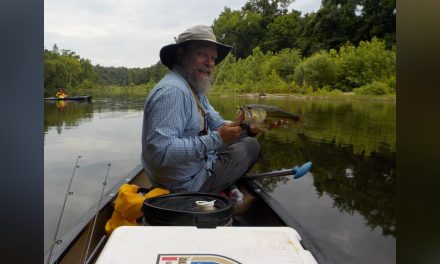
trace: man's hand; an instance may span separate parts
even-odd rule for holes
[[[239,122],[233,122],[229,123],[226,123],[217,129],[217,131],[222,140],[223,144],[230,144],[237,140],[242,130],[240,126],[239,127]]]
[[[268,129],[278,128],[285,125],[289,123],[289,121],[287,120],[281,120],[283,119],[280,120],[275,122],[270,125],[269,125]]]
[[[274,122],[267,127],[268,130],[275,128],[279,128],[280,127],[288,124],[290,122],[287,120],[279,120]],[[260,129],[255,127],[255,128],[250,127],[250,131],[254,134],[258,134],[265,131],[260,130]]]

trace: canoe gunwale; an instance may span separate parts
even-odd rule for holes
[[[44,100],[49,101],[91,101],[92,96],[88,95],[90,96],[83,95],[85,96],[75,96],[62,98],[52,97],[48,97],[44,98]]]
[[[62,240],[62,243],[55,246],[57,250],[54,249],[51,257],[50,264],[55,263],[71,246],[81,233],[88,225],[93,218],[95,217],[96,213],[96,205],[91,207],[77,223],[77,225],[70,229],[63,237],[58,239]],[[110,201],[114,199],[116,194],[121,186],[126,183],[129,182],[139,174],[143,169],[141,165],[137,165],[128,175],[117,183],[113,188],[106,192],[102,199],[101,205],[98,211],[101,211],[104,207],[108,205]],[[44,263],[47,263],[47,260],[49,252],[47,251],[44,255]]]

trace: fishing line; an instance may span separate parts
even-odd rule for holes
[[[111,165],[112,164],[108,163],[106,172],[103,183],[102,184],[102,188],[101,193],[99,198],[99,202],[97,204],[96,211],[92,226],[90,233],[90,237],[88,241],[86,251],[85,250],[84,263],[88,262],[87,261],[87,258],[93,236],[96,223],[100,208],[101,208],[102,199],[103,197],[105,188],[107,184],[107,180],[109,171]],[[88,236],[87,234],[86,238]]]
[[[237,92],[236,89],[237,89],[236,85],[237,87],[237,57],[236,55],[237,51],[236,44],[235,41],[233,45],[234,51],[234,57],[235,61],[234,70],[234,105],[237,106],[237,95],[236,97]]]
[[[61,212],[60,216],[58,220],[56,231],[53,239],[51,247],[50,247],[48,256],[47,263],[50,263],[51,258],[55,244],[61,244],[63,241],[61,239],[57,239],[61,223],[61,221],[63,217],[66,204],[67,200],[69,196],[75,194],[71,191],[71,187],[75,173],[76,169],[80,167],[78,164],[79,160],[82,156],[81,155],[77,158],[68,187],[67,193],[66,193]]]
[[[215,79],[212,83],[212,87],[213,85],[214,87],[217,82],[219,78],[218,78],[221,74],[219,73],[222,73],[224,66],[228,60],[229,57],[231,53],[229,52],[223,60],[223,62],[219,68],[218,67],[217,75],[216,73]],[[234,44],[232,48],[233,48],[235,44]]]
[[[234,71],[234,105],[237,105],[236,92],[237,94],[236,90],[237,76],[236,78],[237,73],[236,60],[237,60],[236,55],[236,43],[234,42],[232,46],[232,48],[234,52],[234,64],[235,62]],[[229,58],[232,53],[233,52],[229,52],[225,58],[223,59],[223,63],[218,69],[215,79],[212,84],[212,86],[215,86],[221,74],[222,73],[226,63],[229,61]]]

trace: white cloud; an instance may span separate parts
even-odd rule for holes
[[[183,1],[177,0],[45,0],[44,9],[44,45],[46,49],[51,49],[55,43],[61,49],[66,49],[74,51],[80,56],[91,60],[93,64],[99,64],[103,66],[147,67],[158,62],[159,58],[158,54],[161,47],[173,42],[173,38],[190,26],[197,24],[211,25],[226,5],[234,10],[239,10],[248,0],[218,0],[214,1],[190,0]],[[298,0],[291,6],[297,10],[313,8],[306,4],[302,4],[303,0]],[[307,3],[320,2],[321,0],[306,1]],[[297,7],[298,2],[302,5]]]

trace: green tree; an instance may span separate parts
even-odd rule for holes
[[[58,87],[68,88],[71,92],[73,88],[80,86],[90,88],[94,87],[98,79],[98,75],[94,70],[90,60],[82,58],[73,51],[64,49],[60,51],[57,45],[55,43],[52,50],[44,49],[44,79],[45,95],[53,95]]]
[[[301,58],[300,51],[296,49],[283,49],[278,53],[270,58],[268,62],[270,68],[275,70],[278,75],[286,82],[290,82],[294,80],[294,74],[296,66],[301,62]]]
[[[325,86],[333,86],[336,79],[336,67],[335,62],[331,55],[328,52],[322,51],[307,58],[298,65],[295,70],[294,77],[295,82],[300,85],[309,84],[316,90],[317,88],[321,88]]]
[[[217,19],[215,19],[212,27],[219,41],[230,45],[234,45],[234,55],[238,58],[244,58],[252,54],[252,49],[260,44],[264,35],[261,25],[262,16],[260,14],[248,11],[233,11],[230,9],[225,7],[224,11],[220,15]]]
[[[396,0],[362,0],[359,4],[359,9],[361,9],[360,16],[361,20],[361,24],[358,30],[359,39],[365,40],[369,40],[375,37],[379,38],[384,39],[388,49],[389,48],[396,44],[395,34],[396,30]]]
[[[356,9],[360,0],[322,0],[322,7],[317,12],[315,16],[311,16],[308,20],[308,24],[305,28],[304,34],[311,40],[305,53],[307,54],[311,54],[317,51],[324,50],[336,49],[347,42],[358,43],[360,37],[357,31],[361,24],[361,19],[356,14]]]
[[[262,49],[265,51],[269,51],[278,52],[286,48],[300,48],[300,37],[302,33],[302,22],[300,12],[294,11],[291,13],[276,17],[273,22],[269,24],[267,28],[266,36],[262,44]]]
[[[385,46],[385,42],[373,37],[372,41],[361,41],[358,47],[348,44],[340,48],[336,62],[338,70],[337,84],[337,88],[344,91],[350,91],[354,88],[361,87],[374,81],[387,79],[391,77],[395,76],[395,71],[396,55],[394,50],[387,50]]]
[[[243,6],[242,10],[250,11],[251,12],[261,14],[264,18],[262,26],[265,27],[269,24],[278,16],[285,15],[288,11],[287,9],[290,4],[294,2],[294,0],[250,0]]]

